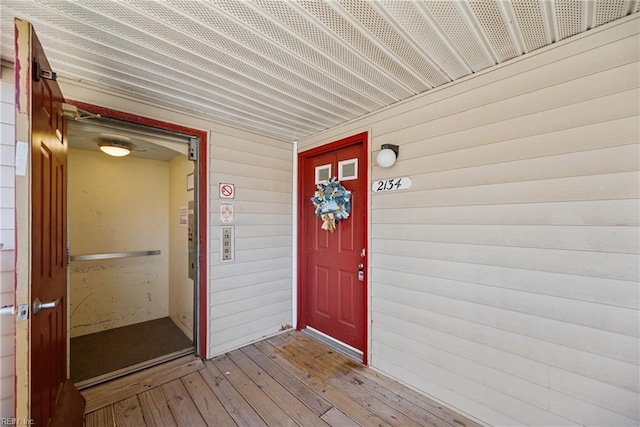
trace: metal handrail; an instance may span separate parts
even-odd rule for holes
[[[83,254],[85,255],[74,255],[70,256],[70,261],[79,261],[98,260],[111,259],[124,258],[157,255],[161,254],[161,250],[151,250],[149,251],[123,252],[115,253]]]

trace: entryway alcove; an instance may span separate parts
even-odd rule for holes
[[[194,163],[187,158],[189,138],[184,136],[110,119],[91,118],[69,123],[68,190],[69,243],[71,253],[69,284],[70,376],[80,388],[185,354],[193,354],[194,282],[189,267],[188,223],[195,213],[192,208],[190,218],[188,208],[194,194]],[[100,151],[97,145],[104,142],[122,144],[132,151],[126,157],[112,157]]]

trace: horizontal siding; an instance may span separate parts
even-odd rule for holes
[[[283,238],[283,236],[291,236],[292,230],[289,225],[271,225],[268,227],[264,227],[260,225],[245,225],[240,229],[236,230],[236,238],[250,238],[256,239],[262,237],[278,237]]]
[[[242,216],[243,220],[243,224],[253,226],[287,226],[291,227],[291,213],[274,213],[267,215],[257,212],[244,212]],[[214,208],[213,215],[219,215],[217,208]],[[219,216],[214,217],[216,223],[219,221]],[[214,237],[219,233],[215,232]]]
[[[387,170],[372,164],[372,180],[408,176],[414,182],[409,190],[371,194],[370,258],[371,328],[371,366],[491,425],[639,425],[640,323],[639,267],[640,167],[640,65],[639,18],[633,17],[462,80],[300,142],[303,150],[368,128],[373,158],[382,142],[401,146],[397,164]]]
[[[640,416],[637,391],[635,393],[615,386],[588,378],[572,373],[566,371],[553,368],[550,372],[550,388],[609,410],[637,420]]]
[[[237,174],[214,173],[210,175],[211,181],[214,186],[218,183],[222,182],[226,179],[233,178],[235,184],[244,190],[243,193],[252,190],[265,191],[279,193],[285,193],[290,190],[291,183],[287,181],[277,181],[272,179],[266,180],[256,177],[241,176]],[[241,197],[244,195],[241,194],[235,197]]]
[[[489,225],[562,225],[615,226],[623,224],[627,226],[636,226],[640,224],[640,219],[637,214],[638,200],[629,199],[625,200],[581,201],[516,204],[507,204],[484,206],[480,205],[470,206],[443,206],[414,208],[410,210],[399,208],[381,209],[372,211],[372,223],[406,224]]]
[[[513,310],[484,305],[479,300],[467,301],[440,296],[421,291],[409,290],[407,286],[393,287],[376,283],[373,295],[378,298],[405,306],[409,309],[426,310],[446,316],[469,321],[494,328],[509,331],[520,335],[566,346],[590,353],[608,357],[620,361],[633,364],[637,364],[638,341],[636,337],[578,325],[541,316],[524,314]]]
[[[284,326],[291,325],[291,311],[284,310],[285,304],[275,307],[272,314],[266,311],[260,312],[248,312],[246,317],[239,316],[235,319],[231,319],[227,327],[216,332],[216,336],[219,338],[220,346],[216,346],[213,350],[223,354],[230,349],[236,349],[269,336],[276,334],[279,329],[274,329],[275,325],[279,325]],[[210,322],[210,330],[215,330],[216,322]]]
[[[425,114],[429,114],[429,120],[451,117],[479,107],[489,106],[541,90],[559,89],[567,83],[582,79],[588,79],[591,75],[636,62],[638,58],[636,34],[632,26],[627,25],[625,32],[616,42],[616,46],[613,50],[606,36],[596,42],[593,37],[588,42],[583,39],[575,43],[570,42],[558,48],[555,52],[551,49],[503,65],[444,87],[440,90],[433,91],[423,98],[423,105],[409,101],[398,108],[392,108],[386,117],[378,118],[376,129],[382,137],[389,133],[396,135],[409,134],[412,126],[424,126]],[[549,105],[518,105],[519,111],[545,111]],[[497,121],[498,116],[481,116],[474,119],[492,122]],[[570,94],[570,98],[592,89],[581,87],[576,93]],[[512,117],[514,113],[501,111],[499,117]],[[466,129],[470,127],[466,122],[457,126],[456,130]],[[413,133],[406,142],[410,142],[420,136]],[[458,98],[462,94],[465,98],[465,103],[461,106]],[[566,50],[566,57],[559,53]],[[597,94],[600,89],[594,88]],[[600,84],[616,84],[614,82]],[[555,55],[561,56],[553,59]],[[630,77],[626,76],[628,83]]]
[[[424,144],[419,141],[403,144],[403,156],[408,156],[404,166],[416,161],[415,156],[430,156],[431,162],[422,165],[421,174],[482,165],[571,153],[637,143],[638,137],[632,126],[638,121],[636,116],[627,117],[631,112],[621,111],[623,117],[594,123],[590,123],[567,129],[547,129],[543,134],[518,136],[505,140],[500,140],[512,129],[497,129],[498,124],[468,131],[457,132],[453,134],[431,138],[429,144]],[[457,143],[455,150],[442,152],[443,148]],[[385,174],[385,170],[378,170],[381,175]],[[470,150],[460,154],[458,150]]]
[[[535,156],[535,153],[528,153],[532,158],[508,152],[499,156],[499,147],[491,145],[431,156],[426,164],[423,157],[421,163],[417,161],[406,161],[405,166],[413,177],[412,190],[429,190],[441,188],[451,188],[546,179],[552,179],[634,171],[638,169],[638,141],[629,141],[626,145],[622,145],[622,140],[616,140],[620,146],[597,148],[586,151],[574,152],[552,155]],[[584,132],[601,132],[601,130],[588,126]],[[583,135],[572,135],[569,137],[584,141]],[[573,164],[575,168],[567,169],[566,164]],[[465,168],[465,174],[461,175],[459,170]],[[629,122],[626,127],[630,128],[633,123]]]
[[[230,281],[242,282],[242,278],[237,276],[251,275],[254,273],[264,274],[272,270],[291,269],[291,261],[281,257],[272,257],[267,253],[264,259],[257,259],[253,258],[248,260],[244,256],[245,262],[240,262],[236,261],[223,264],[216,269],[216,273],[212,278],[214,284],[219,282],[223,279],[234,278]],[[216,246],[212,245],[211,256],[219,256],[219,244]],[[235,255],[238,256],[237,250]],[[213,261],[215,263],[217,259]]]
[[[274,291],[267,294],[256,296],[246,297],[240,300],[236,300],[233,304],[212,305],[210,317],[219,325],[220,329],[224,329],[233,328],[244,323],[251,322],[251,319],[266,317],[280,313],[287,310],[290,305],[289,298],[291,294],[290,289]]]
[[[481,185],[470,187],[463,187],[391,193],[372,198],[372,209],[425,207],[436,206],[461,206],[536,203],[576,201],[630,199],[634,199],[637,195],[636,190],[632,184],[640,179],[640,172],[626,172],[624,173],[606,174],[545,180],[538,180],[490,185]]]
[[[274,141],[267,143],[250,138],[246,135],[211,136],[210,155],[211,210],[209,244],[210,251],[209,300],[209,356],[214,356],[278,332],[284,325],[292,323],[292,178],[292,148],[290,144]],[[235,185],[235,199],[225,201],[233,203],[235,243],[234,260],[230,262],[220,262],[220,235],[218,183],[231,183]]]
[[[477,402],[487,407],[493,408],[508,417],[509,422],[501,421],[504,425],[518,425],[527,423],[526,419],[537,419],[540,425],[551,426],[567,426],[572,425],[571,421],[561,417],[555,416],[544,410],[519,399],[504,391],[499,391],[457,373],[461,368],[457,367],[456,372],[443,368],[411,353],[405,353],[406,348],[415,346],[411,340],[403,340],[397,336],[388,343],[376,343],[373,347],[373,355],[392,363],[394,359],[400,358],[405,359],[403,374],[428,379],[422,385],[430,395],[434,393],[440,394],[437,385],[443,386],[451,390],[465,390],[465,395]],[[461,407],[462,401],[456,399],[456,404]],[[502,390],[507,390],[506,386],[502,386]],[[392,337],[393,333],[387,336]]]
[[[633,73],[637,74],[639,68],[635,65],[622,64],[618,67],[566,83],[523,93],[509,98],[471,108],[466,104],[461,107],[452,105],[451,114],[442,115],[448,109],[440,103],[427,107],[423,113],[429,119],[428,123],[418,123],[393,134],[393,138],[399,137],[410,142],[420,137],[415,133],[416,127],[421,129],[420,134],[438,136],[474,129],[485,126],[506,125],[528,121],[530,125],[514,131],[524,135],[532,135],[555,128],[563,129],[569,127],[556,120],[551,120],[538,129],[532,128],[538,118],[550,116],[554,111],[565,111],[569,115],[583,112],[584,118],[577,124],[588,123],[587,119],[597,123],[599,116],[589,108],[589,101],[599,99],[605,105],[611,106],[628,91],[634,92],[639,85],[638,80],[633,78]],[[625,117],[619,109],[614,108],[609,114]],[[603,78],[616,80],[604,82]],[[450,102],[454,103],[456,99],[451,99]],[[476,114],[481,110],[483,114]],[[388,133],[385,137],[392,136]],[[551,104],[550,99],[555,100]],[[619,77],[625,75],[624,79]]]
[[[435,277],[381,269],[377,276],[380,283],[391,287],[389,292],[393,293],[393,283],[402,283],[404,288],[427,294],[427,298],[436,297],[448,298],[458,301],[464,301],[507,310],[526,315],[541,316],[566,323],[584,326],[638,338],[640,326],[637,321],[637,307],[622,309],[618,306],[606,305],[601,302],[587,302],[555,296],[543,295],[526,290],[514,290],[489,286],[479,286],[478,283],[457,281]],[[447,306],[446,311],[451,315],[451,310]],[[637,305],[637,300],[630,303]]]
[[[254,138],[250,140],[245,136],[231,135],[227,135],[215,139],[216,143],[216,151],[223,149],[230,149],[237,153],[248,153],[282,161],[291,158],[291,150],[289,146],[279,141],[269,139],[265,137]]]
[[[416,340],[435,336],[447,336],[447,340],[432,340],[431,344],[435,346],[443,345],[441,349],[477,360],[483,359],[475,353],[484,354],[488,348],[503,356],[491,356],[497,361],[508,359],[516,356],[545,365],[547,371],[553,367],[620,388],[629,391],[637,390],[638,366],[634,363],[623,362],[607,357],[575,349],[568,346],[530,337],[511,331],[483,325],[472,320],[466,320],[445,314],[408,307],[401,304],[380,299],[374,297],[373,302],[384,313],[374,319],[374,324],[379,323],[380,327],[400,333],[405,329],[400,328],[407,324],[416,324],[423,338],[413,335],[409,338]],[[549,379],[544,370],[536,370],[536,383],[543,384],[548,383]],[[468,343],[465,345],[452,346],[451,341],[461,341]],[[512,368],[502,370],[516,376]],[[534,381],[522,374],[516,375]],[[373,341],[374,348],[377,340]]]
[[[267,284],[273,281],[280,280],[286,280],[286,278],[291,276],[291,266],[283,262],[278,262],[278,265],[274,265],[269,269],[270,262],[266,261],[250,271],[245,264],[233,269],[228,267],[226,268],[227,276],[218,275],[212,279],[214,282],[217,292],[222,293],[226,291],[233,292],[235,289],[247,286],[257,286],[261,284]],[[244,294],[234,296],[242,300]],[[243,272],[245,274],[238,274]]]
[[[530,270],[589,276],[632,281],[637,281],[639,273],[637,267],[638,256],[633,254],[546,249],[494,246],[471,244],[458,244],[385,240],[373,242],[371,250],[375,253],[409,257],[413,257],[417,254],[422,254],[418,258],[423,258],[452,261],[460,263],[477,264],[515,268]],[[617,265],[614,270],[609,265]]]
[[[214,149],[213,155],[222,160],[233,163],[237,165],[238,170],[248,169],[252,166],[262,168],[267,167],[272,170],[272,175],[277,176],[286,175],[287,170],[291,168],[291,154],[283,150],[272,149],[275,153],[271,156],[264,155],[265,147],[260,150],[263,153],[258,153],[246,151],[241,151],[235,148],[231,148],[221,147],[216,145]]]
[[[0,93],[0,188],[0,241],[5,245],[0,251],[0,306],[14,305],[15,237],[15,229],[14,194],[15,190],[14,167],[14,114],[13,91],[13,69],[2,68],[1,72]],[[0,317],[0,418],[9,418],[14,416],[14,322],[11,316],[6,315]]]
[[[640,250],[640,239],[634,240],[628,238],[629,234],[638,233],[637,228],[626,226],[593,226],[589,227],[577,226],[511,225],[447,225],[421,224],[417,225],[401,224],[377,224],[373,232],[373,238],[384,239],[392,239],[440,243],[462,243],[499,246],[572,250],[582,250],[637,254]]]
[[[291,215],[291,203],[268,201],[267,202],[253,201],[233,200],[234,213],[239,213],[260,214],[264,215],[273,214],[287,214]]]
[[[281,183],[290,183],[291,179],[291,172],[287,172],[286,170],[279,170],[268,167],[270,163],[265,158],[263,166],[249,165],[223,159],[225,158],[216,160],[215,165],[215,171],[219,174],[221,174],[226,177],[234,177],[236,176],[248,178],[264,179],[274,181]],[[211,176],[211,183],[215,185],[216,181],[212,180],[216,176]]]
[[[553,412],[561,414],[584,426],[609,426],[624,427],[622,426],[636,427],[638,423],[637,419],[626,417],[615,412],[609,408],[594,405],[583,400],[574,398],[564,393],[551,391],[550,396],[550,406]]]
[[[290,248],[291,244],[291,237],[289,232],[289,235],[267,236],[245,237],[237,237],[236,246],[236,250],[252,250],[270,248],[280,248],[285,247]]]
[[[424,135],[432,135],[433,140],[424,148],[417,155],[429,155],[495,144],[496,150],[505,151],[505,145],[512,146],[509,150],[518,151],[523,150],[521,156],[527,156],[531,151],[540,153],[539,149],[549,147],[549,154],[554,154],[557,150],[561,152],[580,151],[581,141],[570,137],[579,133],[583,127],[607,128],[615,125],[622,126],[618,121],[627,122],[637,120],[639,107],[633,102],[637,96],[637,89],[597,98],[599,109],[593,109],[593,100],[588,100],[560,107],[552,106],[547,110],[521,117],[490,123],[474,128],[465,128],[450,132],[444,132],[437,128],[419,133],[419,137],[414,136],[411,145],[425,140]],[[602,142],[603,134],[584,138],[587,147],[591,145],[601,146],[607,144]],[[394,135],[393,140],[404,142],[409,137],[404,135]],[[558,138],[562,141],[561,145],[549,143],[547,138]],[[615,123],[607,125],[607,121],[615,121]],[[464,116],[457,121],[464,121]],[[628,135],[628,128],[623,132]],[[572,123],[573,127],[566,124]],[[636,139],[631,135],[631,140]],[[538,144],[544,144],[540,148]]]
[[[256,297],[269,296],[284,290],[291,291],[291,284],[288,277],[290,274],[290,270],[280,270],[282,275],[284,278],[279,280],[267,281],[261,280],[259,283],[250,285],[233,287],[234,288],[218,291],[216,295],[215,307],[231,307],[230,303],[241,301],[245,298],[244,295],[251,295]],[[216,312],[215,315],[218,316],[226,310],[222,308],[221,312]],[[239,292],[239,288],[243,288],[241,293]]]
[[[487,286],[559,297],[578,301],[593,302],[601,304],[634,309],[638,308],[639,294],[637,282],[606,279],[575,275],[474,264],[465,264],[463,269],[458,262],[427,259],[423,259],[418,263],[412,258],[389,255],[376,258],[374,268],[387,271],[391,274],[402,272],[409,274],[413,273],[419,276],[441,278]]]

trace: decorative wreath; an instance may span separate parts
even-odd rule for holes
[[[345,189],[343,185],[333,177],[326,183],[317,184],[317,189],[311,199],[315,207],[315,214],[324,221],[320,229],[327,230],[332,233],[336,230],[336,222],[349,217],[351,206],[351,192]]]

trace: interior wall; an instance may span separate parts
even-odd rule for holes
[[[68,149],[68,196],[69,240],[71,255],[129,252],[159,250],[161,255],[88,261],[72,261],[70,268],[70,327],[71,337],[83,335],[168,316],[169,238],[169,163],[132,157],[112,157],[97,151]]]
[[[1,70],[0,95],[0,242],[4,245],[0,250],[0,306],[13,305],[15,297],[14,291],[15,263],[15,205],[14,201],[15,187],[15,146],[13,70],[2,66]],[[0,315],[0,418],[10,418],[14,416],[14,334],[14,321],[11,315]]]
[[[532,54],[299,142],[300,151],[369,129],[373,160],[383,142],[401,146],[397,164],[387,170],[372,165],[372,181],[409,176],[414,182],[409,190],[371,194],[370,271],[372,367],[490,425],[639,425],[639,246],[640,71],[640,22],[637,15],[538,51]]]
[[[194,281],[188,277],[188,243],[187,227],[184,223],[183,210],[188,208],[188,202],[194,200],[194,189],[187,190],[187,176],[194,173],[194,163],[188,160],[187,155],[179,155],[169,163],[170,184],[169,199],[169,285],[168,294],[169,316],[174,322],[189,338],[193,340],[194,292]]]

